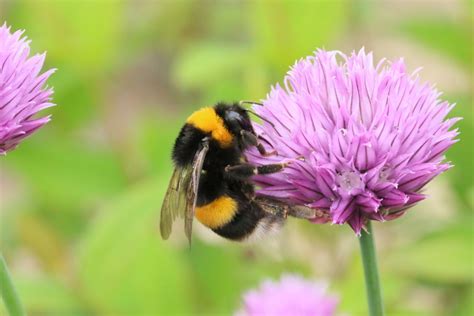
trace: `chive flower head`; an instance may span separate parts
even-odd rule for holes
[[[37,54],[30,57],[30,41],[23,36],[23,31],[11,32],[9,27],[4,24],[0,28],[0,155],[4,155],[18,145],[20,141],[31,134],[50,120],[50,116],[36,117],[37,112],[54,105],[51,101],[53,90],[45,86],[46,81],[55,70],[51,69],[40,74],[45,58],[45,53],[41,54]]]
[[[277,316],[334,316],[338,303],[338,298],[327,294],[327,286],[323,284],[310,281],[296,275],[283,275],[279,281],[266,280],[256,289],[251,290],[243,295],[243,308],[237,312],[235,316],[264,316],[268,315]]]
[[[342,52],[318,50],[314,55],[297,61],[285,77],[283,86],[278,84],[272,88],[261,106],[255,106],[254,110],[267,120],[255,125],[256,131],[272,144],[279,154],[272,157],[262,157],[255,151],[249,152],[249,159],[256,164],[266,164],[287,159],[294,161],[280,173],[255,177],[255,181],[262,187],[258,194],[271,196],[291,202],[326,210],[334,224],[348,223],[359,236],[367,220],[387,221],[398,217],[410,207],[425,198],[422,188],[436,176],[450,168],[450,163],[444,161],[444,153],[456,141],[457,129],[450,129],[460,118],[445,118],[454,105],[440,99],[441,93],[427,83],[422,83],[416,72],[410,74],[406,71],[403,59],[392,62],[382,60],[374,65],[372,53],[366,53],[363,49],[346,57]]]

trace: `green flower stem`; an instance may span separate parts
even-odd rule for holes
[[[379,278],[377,266],[375,249],[371,224],[370,220],[366,225],[367,231],[362,231],[359,239],[365,276],[366,290],[369,308],[369,316],[383,316],[384,312]]]
[[[5,261],[2,254],[0,252],[0,295],[3,299],[5,305],[10,315],[11,316],[22,316],[26,315],[26,314],[20,301],[14,286],[9,272]]]

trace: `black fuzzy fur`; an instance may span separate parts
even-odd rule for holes
[[[247,175],[235,177],[229,176],[225,171],[225,167],[237,165],[245,161],[243,154],[248,147],[242,140],[240,132],[245,130],[255,134],[248,113],[237,104],[228,105],[223,103],[218,103],[214,108],[217,114],[223,119],[225,126],[233,136],[233,144],[228,147],[221,146],[217,140],[211,138],[209,145],[209,150],[205,159],[198,192],[197,206],[203,206],[213,201],[220,196],[227,195],[236,201],[238,205],[238,211],[231,222],[219,228],[213,230],[218,234],[229,239],[240,240],[250,235],[258,224],[267,214],[258,204],[251,199],[254,194],[254,187]],[[190,124],[185,124],[182,128],[175,143],[172,156],[174,163],[178,166],[184,166],[192,163],[202,139],[212,136],[203,132]],[[235,112],[229,115],[231,111]],[[236,112],[238,116],[236,120]]]

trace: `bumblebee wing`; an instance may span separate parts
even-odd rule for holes
[[[192,166],[185,167],[178,167],[174,169],[162,206],[160,220],[160,232],[163,239],[167,239],[171,233],[172,229],[172,225],[174,221],[178,216],[183,217],[185,213],[187,199],[186,195],[191,180],[192,170]]]
[[[187,237],[190,245],[191,243],[192,225],[194,217],[194,212],[196,205],[200,178],[205,158],[207,153],[209,149],[209,141],[207,137],[202,141],[200,149],[196,154],[194,158],[191,179],[187,192],[187,198],[185,214],[185,233]]]

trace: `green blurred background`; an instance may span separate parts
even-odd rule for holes
[[[231,315],[240,305],[240,293],[269,277],[276,278],[286,271],[329,282],[331,291],[341,297],[340,311],[348,315],[367,314],[364,286],[357,239],[349,227],[311,224],[290,219],[281,236],[254,244],[236,244],[218,238],[196,222],[193,247],[190,251],[179,229],[169,242],[161,242],[158,231],[159,210],[171,171],[170,149],[182,123],[191,111],[220,100],[262,99],[272,85],[281,80],[290,65],[317,48],[338,49],[348,53],[363,46],[374,51],[376,59],[404,57],[410,70],[423,66],[422,77],[436,84],[448,101],[458,103],[451,116],[465,117],[459,124],[461,140],[447,154],[456,167],[431,182],[426,191],[431,197],[397,221],[375,224],[379,258],[387,315],[473,315],[473,199],[472,30],[472,3],[468,1],[210,1],[0,1],[0,17],[15,29],[25,29],[35,53],[47,50],[47,67],[59,68],[48,83],[56,88],[52,122],[0,161],[1,209],[1,246],[30,315]]]

